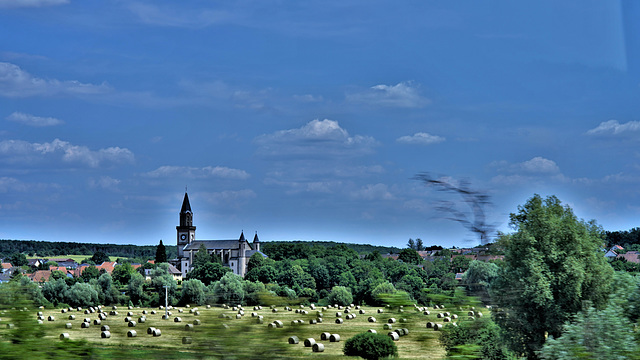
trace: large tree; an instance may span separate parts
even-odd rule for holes
[[[500,310],[496,314],[496,321],[503,329],[513,350],[530,358],[536,358],[536,351],[540,350],[547,334],[556,337],[560,336],[563,325],[587,303],[599,308],[606,304],[614,272],[601,251],[603,245],[602,230],[593,222],[586,222],[577,218],[570,207],[564,205],[554,196],[543,198],[536,194],[524,205],[518,207],[518,212],[510,214],[510,223],[516,232],[502,239],[505,250],[505,263],[491,287],[492,298]]]
[[[167,262],[167,258],[166,249],[164,245],[162,240],[161,239],[156,249],[155,262],[156,264],[161,263],[165,263]]]

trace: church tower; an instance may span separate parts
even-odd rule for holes
[[[196,228],[193,224],[193,215],[189,201],[188,194],[185,192],[184,198],[179,216],[179,226],[176,227],[177,233],[177,250],[179,259],[184,256],[183,249],[186,245],[195,240],[195,232]]]

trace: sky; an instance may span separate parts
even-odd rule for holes
[[[257,232],[262,241],[289,240],[333,241],[404,247],[409,238],[421,238],[426,245],[465,247],[479,245],[478,237],[436,209],[444,200],[467,212],[463,199],[413,179],[422,172],[455,184],[465,181],[473,189],[490,196],[492,204],[484,209],[494,229],[509,233],[509,215],[535,194],[556,196],[584,220],[594,219],[606,230],[628,230],[640,224],[640,3],[631,0],[507,1],[254,0],[196,1],[140,0],[0,0],[0,239],[14,239],[127,244],[174,244],[182,199],[188,190],[198,239],[233,239]]]

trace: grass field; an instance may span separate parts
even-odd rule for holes
[[[82,260],[93,257],[93,253],[88,255],[60,255],[45,257],[48,259],[72,259],[78,263],[79,264],[80,264]],[[32,259],[36,258],[40,259],[43,257],[39,256],[27,256],[27,259]],[[110,261],[115,261],[119,257],[109,256]]]
[[[426,315],[414,308],[405,308],[404,312],[383,309],[384,313],[377,313],[378,308],[362,307],[363,314],[354,308],[348,312],[333,308],[312,310],[308,307],[287,309],[281,306],[274,313],[268,306],[256,311],[253,307],[245,307],[243,316],[236,320],[238,309],[217,307],[172,308],[168,319],[161,319],[166,311],[158,309],[118,307],[115,311],[110,307],[101,308],[108,315],[99,325],[94,324],[99,314],[76,309],[62,313],[60,309],[52,310],[33,310],[33,321],[35,325],[38,311],[42,311],[44,320],[41,326],[45,333],[44,341],[61,342],[59,338],[62,333],[68,333],[71,340],[84,339],[104,351],[112,351],[114,357],[129,358],[144,356],[156,358],[225,358],[244,354],[246,358],[300,358],[315,357],[324,359],[345,358],[342,354],[344,341],[356,334],[372,329],[383,334],[398,328],[406,328],[410,332],[396,341],[400,359],[443,359],[445,352],[438,342],[439,332],[426,328],[427,321],[442,323],[442,319],[437,318],[436,313],[448,311],[459,314],[461,319],[466,312],[443,309],[438,310],[430,309],[431,315]],[[311,348],[303,344],[308,337],[324,345],[325,349],[323,353],[313,353]],[[340,335],[340,343],[321,340],[322,332]],[[111,338],[101,338],[101,325],[109,325]],[[0,334],[5,331],[10,320],[4,313],[1,323]],[[154,336],[146,333],[150,326],[161,330],[161,336]],[[270,328],[268,324],[276,320],[283,321],[283,328]],[[383,329],[391,317],[397,319],[390,330]],[[136,322],[135,327],[130,327],[124,319],[130,311],[130,319]],[[315,324],[308,323],[318,318],[318,311],[323,313],[323,322]],[[336,324],[336,312],[342,312],[343,324]],[[186,330],[185,325],[194,323],[197,318],[202,325],[194,325],[192,330]],[[297,335],[299,344],[288,344],[288,338]],[[192,344],[182,344],[183,337],[191,337]],[[92,324],[85,328],[81,327],[85,317]],[[126,336],[131,329],[137,332],[136,338]],[[369,316],[376,317],[377,323],[367,322]],[[346,320],[347,314],[357,314],[354,319]],[[292,325],[293,320],[302,320],[303,324]],[[258,324],[258,316],[262,316],[263,324]],[[55,320],[48,321],[48,316],[53,316]],[[175,322],[177,316],[182,322]],[[71,328],[66,328],[67,324],[71,324]],[[139,321],[144,316],[144,322]]]

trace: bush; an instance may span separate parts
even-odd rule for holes
[[[334,286],[328,296],[328,300],[330,304],[337,304],[345,306],[351,304],[353,300],[353,297],[350,290],[348,288],[341,286]]]
[[[391,338],[386,335],[366,332],[358,334],[346,341],[343,350],[344,355],[349,356],[359,356],[365,359],[369,359],[373,360],[393,356],[393,357],[397,356],[397,347]]]

